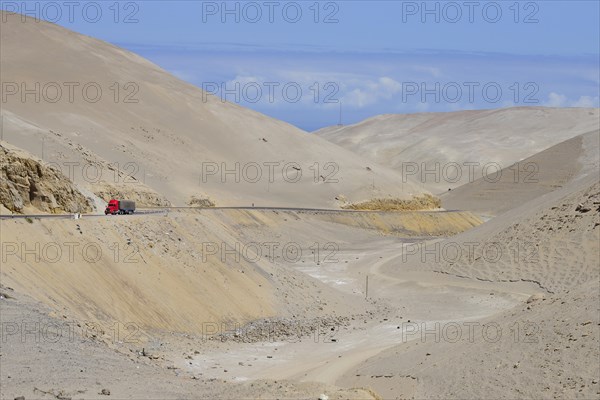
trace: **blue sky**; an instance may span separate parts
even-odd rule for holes
[[[599,86],[600,10],[598,1],[416,1],[228,1],[110,1],[78,2],[70,14],[63,2],[30,2],[29,12],[58,23],[70,29],[108,41],[138,53],[178,76],[217,95],[310,130],[338,123],[341,100],[342,122],[347,125],[378,114],[508,107],[513,105],[580,106],[599,106]],[[22,2],[3,2],[2,8],[23,10]]]

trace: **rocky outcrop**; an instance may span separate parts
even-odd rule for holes
[[[188,205],[198,207],[214,207],[217,205],[216,204],[209,196],[202,194],[198,195],[193,195],[189,201],[188,200]]]
[[[70,212],[88,212],[92,211],[90,200],[80,193],[71,181],[59,171],[44,165],[25,152],[0,144],[0,203],[9,210],[16,213],[22,213],[26,207],[33,207],[42,212],[53,213]]]
[[[114,184],[104,181],[102,181],[97,184],[91,185],[91,189],[98,197],[107,202],[113,199],[126,199],[135,201],[137,207],[162,207],[171,205],[170,201],[164,196],[145,185],[139,182],[123,183],[119,185]]]

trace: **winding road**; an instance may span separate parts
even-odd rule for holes
[[[130,217],[138,215],[159,215],[167,213],[172,210],[200,210],[204,211],[233,210],[248,210],[271,211],[315,212],[316,213],[384,213],[388,212],[393,213],[398,211],[365,210],[331,209],[294,207],[264,207],[242,206],[218,207],[194,207],[176,206],[174,207],[167,207],[145,208],[136,210],[134,214],[128,215],[120,215],[117,217]],[[76,219],[74,214],[0,214],[0,219],[19,219],[26,218],[45,219],[49,218],[58,219]],[[99,217],[112,217],[103,214],[79,214],[80,218]],[[453,212],[459,212],[459,210],[422,210],[429,212],[442,212],[446,213]]]

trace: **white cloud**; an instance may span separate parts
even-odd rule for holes
[[[548,97],[548,101],[544,104],[547,106],[552,107],[563,107],[566,105],[567,99],[565,95],[563,95],[553,92],[551,92]]]
[[[599,106],[599,97],[583,96],[576,100],[572,100],[568,98],[565,95],[554,92],[551,92],[548,96],[548,101],[543,105],[550,107],[581,107],[590,108]]]
[[[346,89],[342,99],[343,103],[350,106],[361,108],[377,103],[382,100],[390,100],[393,96],[401,91],[402,85],[397,81],[388,77],[381,77],[376,80],[356,81],[345,83],[341,86]]]
[[[259,100],[262,105],[281,106],[289,103],[288,96],[295,96],[299,92],[301,97],[297,104],[310,105],[325,109],[338,107],[337,100],[341,100],[345,107],[358,108],[364,108],[389,100],[402,91],[402,84],[387,76],[377,77],[358,74],[282,70],[282,71],[272,71],[264,76],[259,76],[248,74],[237,74],[234,78],[227,81],[224,87],[230,90],[239,90],[242,98],[249,97],[254,97],[257,84],[262,90],[262,95]],[[274,88],[269,88],[267,83],[277,84]],[[231,100],[234,96],[230,94],[227,99]],[[269,97],[272,90],[273,98]],[[248,89],[247,94],[244,89]]]
[[[599,97],[595,97],[593,98],[590,96],[582,96],[572,105],[575,107],[583,107],[587,108],[598,107],[599,105]]]

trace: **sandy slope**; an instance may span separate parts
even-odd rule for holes
[[[420,398],[499,398],[531,397],[541,392],[554,397],[592,397],[598,392],[597,369],[599,335],[598,320],[598,217],[598,185],[588,179],[573,193],[566,189],[516,212],[511,219],[494,221],[449,240],[456,242],[475,231],[482,242],[521,246],[524,240],[539,245],[543,257],[536,266],[522,261],[468,264],[457,274],[443,270],[443,263],[432,263],[430,270],[421,265],[416,270],[403,260],[402,253],[413,240],[372,239],[356,241],[358,237],[348,234],[338,237],[343,244],[340,259],[346,261],[313,269],[298,265],[290,266],[323,281],[332,291],[340,290],[357,295],[364,293],[364,274],[370,275],[370,297],[387,308],[336,328],[336,343],[315,342],[311,340],[235,346],[229,343],[214,353],[192,355],[191,366],[182,360],[175,363],[191,373],[203,372],[203,376],[234,379],[255,379],[268,378],[323,382],[348,387],[370,387],[383,398],[401,398],[413,396]],[[425,336],[425,340],[404,344],[403,332],[415,323],[429,326],[459,324],[463,330],[459,342],[443,340],[451,334],[446,331],[436,343],[434,335]],[[503,333],[501,340],[492,341],[482,327],[488,323],[496,324]],[[473,341],[468,341],[465,323],[478,323]],[[493,237],[488,230],[501,232]],[[531,293],[536,296],[526,303]]]
[[[442,195],[442,205],[448,209],[466,209],[486,215],[498,215],[540,196],[593,175],[598,176],[600,153],[600,131],[595,131],[569,139],[523,160],[506,168],[499,173],[468,183]]]
[[[17,95],[6,94],[8,100],[2,104],[3,140],[41,156],[48,162],[55,162],[67,169],[66,162],[77,162],[75,178],[86,183],[97,180],[97,170],[84,170],[90,158],[116,163],[126,176],[143,182],[177,205],[185,205],[194,194],[210,195],[219,205],[293,205],[329,207],[337,205],[336,196],[343,195],[351,202],[390,195],[404,197],[424,191],[411,183],[403,184],[395,172],[358,158],[354,154],[327,141],[259,113],[205,95],[203,91],[178,79],[151,63],[134,54],[106,43],[45,22],[21,21],[21,15],[3,15],[1,44],[2,52],[0,68],[2,81],[14,84]],[[100,165],[100,179],[121,185],[127,185],[104,165]],[[22,97],[22,88],[33,89],[40,97],[37,103],[35,94]],[[208,175],[203,163],[219,168],[214,175]],[[238,178],[232,173],[223,179],[221,172],[238,168]],[[103,92],[97,102],[95,86]],[[68,82],[74,82],[72,101]],[[57,86],[63,96],[57,97]],[[120,85],[118,94],[114,83]]]
[[[221,261],[220,257],[211,257],[200,263],[204,242],[233,242],[228,231],[213,221],[179,221],[161,216],[134,216],[125,222],[118,218],[69,220],[35,220],[31,223],[21,220],[1,221],[3,251],[2,282],[80,320],[135,322],[147,328],[187,331],[201,329],[203,322],[217,321],[228,317],[246,321],[275,314],[271,283],[256,266],[241,262],[235,268]]]
[[[303,255],[312,266],[331,260],[349,241],[389,233],[405,236],[437,236],[461,232],[481,222],[469,213],[431,213],[331,215],[288,212],[219,210],[193,211],[171,212],[167,215],[141,215],[125,217],[88,217],[78,220],[2,220],[2,282],[77,318],[98,321],[112,320],[133,322],[149,330],[170,330],[189,333],[201,332],[205,323],[230,321],[243,324],[256,319],[300,313],[307,318],[356,311],[354,305],[345,303],[347,297],[336,292],[319,294],[323,286],[301,273],[290,271],[288,267],[297,263],[296,257]]]
[[[534,282],[547,292],[559,292],[591,280],[599,278],[600,253],[598,247],[600,239],[600,185],[597,178],[593,176],[577,184],[577,190],[570,191],[559,190],[531,201],[478,228],[452,239],[452,243],[461,246],[470,241],[477,243],[472,254],[467,251],[463,251],[460,258],[449,256],[434,268],[440,272],[480,279],[497,280],[528,280]],[[441,248],[448,243],[440,243]]]
[[[495,281],[532,281],[548,292],[558,292],[597,277],[599,273],[598,237],[599,233],[598,218],[600,199],[599,175],[595,173],[571,182],[563,187],[524,203],[473,229],[445,240],[432,243],[428,246],[406,249],[403,261],[407,269],[431,270],[464,277]],[[427,249],[432,250],[433,255],[428,255]]]
[[[536,285],[539,293],[522,305],[488,318],[470,320],[477,324],[472,336],[463,321],[451,319],[445,323],[459,323],[461,335],[457,335],[456,326],[442,325],[436,333],[435,326],[427,326],[434,333],[421,337],[424,328],[418,325],[416,334],[392,351],[388,351],[370,359],[344,377],[338,384],[369,384],[382,394],[394,399],[397,393],[420,398],[523,398],[540,397],[567,398],[596,398],[600,393],[598,364],[600,339],[599,306],[600,251],[598,247],[600,240],[600,183],[592,176],[573,185],[543,196],[465,233],[441,242],[437,248],[430,242],[428,258],[422,250],[403,260],[402,268],[390,263],[382,269],[391,273],[400,271],[404,274],[433,272],[469,281],[526,283]],[[464,256],[457,261],[444,254],[443,247],[450,245],[466,248],[465,243],[477,243],[474,258]],[[501,253],[481,254],[486,245],[501,246]],[[405,252],[414,253],[406,247]]]
[[[473,325],[454,320],[438,327],[429,325],[430,333],[424,337],[421,329],[408,336],[409,341],[369,360],[340,380],[338,384],[370,386],[386,399],[395,399],[412,397],[441,399],[456,398],[480,399],[515,398],[597,398],[600,394],[598,361],[600,357],[599,285],[591,281],[566,293],[532,301],[492,318],[468,321]]]
[[[404,237],[449,234],[477,225],[480,220],[467,213],[415,213],[336,215],[302,212],[205,210],[171,212],[165,216],[106,217],[47,221],[2,220],[1,226],[4,262],[1,271],[2,291],[15,299],[0,299],[5,323],[71,324],[82,337],[34,346],[13,334],[2,349],[2,362],[9,366],[1,378],[8,389],[7,396],[26,395],[45,398],[34,388],[86,399],[106,386],[115,395],[134,398],[187,397],[198,390],[198,397],[211,398],[302,398],[326,392],[332,398],[371,398],[370,392],[360,389],[339,390],[329,385],[348,368],[343,364],[326,374],[303,380],[323,383],[297,383],[292,363],[300,372],[314,368],[315,359],[323,363],[339,354],[339,349],[322,342],[324,349],[311,344],[311,325],[344,326],[356,318],[380,318],[380,305],[364,299],[360,270],[377,258],[382,239],[395,244],[387,252],[395,255]],[[293,346],[285,349],[290,357],[300,350],[304,357],[290,358],[283,368],[269,340],[258,344],[262,351],[252,345],[206,342],[207,324],[217,323],[218,333],[264,317],[309,329],[304,349]],[[353,342],[368,346],[366,356],[381,347],[364,342],[364,326],[342,345],[349,361],[354,350],[347,345]],[[280,243],[273,257],[266,252],[257,260],[244,250],[249,244]],[[80,250],[86,243],[101,248],[103,256],[99,262],[89,262]],[[293,243],[303,250],[299,260],[294,253],[284,256],[280,248],[287,243]],[[207,252],[202,243],[214,243],[230,250],[227,254]],[[68,369],[48,375],[46,369],[71,359]],[[68,243],[78,243],[72,262],[65,253]],[[252,381],[242,385],[235,384],[241,376],[252,376]],[[57,262],[53,246],[58,246],[65,252]],[[133,343],[129,341],[129,325],[136,327]],[[115,323],[121,330],[120,340],[115,339]],[[71,377],[79,370],[83,370],[81,380]],[[343,273],[346,265],[354,272],[350,275]],[[123,369],[117,381],[114,369]],[[153,357],[139,355],[142,348]],[[88,360],[91,352],[103,354]],[[326,246],[335,243],[334,253]],[[356,244],[366,247],[356,252]],[[42,304],[31,303],[30,296]],[[29,365],[37,358],[35,368]],[[254,360],[260,353],[263,360]]]
[[[353,151],[366,158],[395,169],[422,182],[424,187],[434,193],[440,193],[480,178],[485,175],[510,166],[514,163],[572,137],[600,129],[600,111],[596,109],[560,109],[536,107],[489,110],[397,115],[380,115],[350,126],[325,128],[316,132],[319,136]],[[475,163],[472,174],[469,165],[464,163]],[[427,175],[425,171],[435,171]]]
[[[326,392],[332,400],[350,399],[354,400],[375,399],[368,391],[361,389],[341,389],[329,385],[314,383],[297,383],[286,381],[258,381],[243,383],[232,383],[221,380],[206,380],[192,379],[190,375],[178,369],[166,369],[153,357],[155,353],[148,351],[148,356],[141,356],[142,344],[133,352],[110,351],[103,341],[90,335],[94,331],[60,317],[56,318],[47,315],[51,310],[27,297],[6,288],[1,288],[0,304],[2,308],[0,318],[3,328],[0,349],[1,354],[0,399],[11,400],[23,395],[26,399],[68,399],[113,398],[164,399],[187,398],[201,399],[278,398],[316,398]],[[22,337],[22,330],[28,328],[30,332]],[[114,336],[123,339],[125,335]]]

